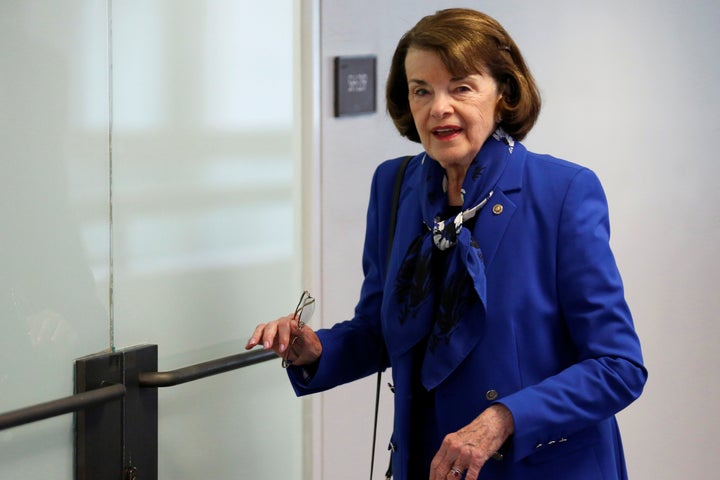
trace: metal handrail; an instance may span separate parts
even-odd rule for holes
[[[0,430],[6,429],[25,424],[65,414],[79,411],[90,407],[100,405],[124,397],[127,392],[126,386],[121,384],[115,384],[49,401],[0,414]],[[138,374],[138,383],[140,387],[167,387],[181,384],[259,363],[278,358],[273,351],[265,350],[238,354],[196,364],[170,371],[162,372],[142,372]]]
[[[278,358],[274,352],[269,350],[260,350],[252,352],[237,354],[188,366],[170,371],[162,372],[141,372],[138,377],[140,387],[166,387],[178,385],[225,372]]]
[[[107,403],[126,396],[126,387],[121,384],[114,384],[109,386],[34,405],[0,414],[0,430],[9,428],[57,416],[81,410],[90,407]]]

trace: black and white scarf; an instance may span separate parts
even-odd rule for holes
[[[483,335],[487,302],[485,269],[482,252],[471,231],[463,225],[479,212],[492,196],[494,188],[508,162],[514,146],[514,140],[499,128],[485,143],[469,167],[462,186],[463,204],[460,213],[449,218],[442,218],[447,210],[447,180],[445,171],[441,165],[427,156],[423,159],[420,174],[420,197],[423,220],[426,228],[410,245],[401,264],[386,313],[389,327],[385,337],[389,348],[396,356],[424,339],[428,339],[421,370],[421,380],[426,389],[430,390],[442,382],[480,341]],[[448,258],[442,279],[432,274],[433,256],[442,250]]]

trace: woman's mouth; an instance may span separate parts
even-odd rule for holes
[[[447,140],[453,138],[461,132],[462,132],[462,128],[455,126],[443,126],[432,129],[432,135],[441,140]]]

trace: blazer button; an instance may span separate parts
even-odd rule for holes
[[[486,392],[486,399],[489,401],[493,401],[498,398],[498,393],[496,390],[492,389]]]
[[[492,212],[496,215],[500,215],[503,211],[504,208],[502,204],[495,204],[492,209]]]

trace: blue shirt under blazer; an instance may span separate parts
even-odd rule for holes
[[[507,166],[495,188],[491,201],[478,213],[472,235],[479,242],[484,257],[487,281],[486,331],[481,341],[445,380],[434,389],[434,421],[440,435],[429,450],[434,451],[444,435],[465,426],[493,403],[503,403],[512,413],[516,430],[501,451],[503,457],[488,460],[479,478],[501,480],[606,480],[627,478],[620,435],[614,415],[641,394],[647,375],[632,318],[624,297],[622,281],[609,245],[608,204],[599,180],[591,170],[547,155],[531,154],[517,141]],[[318,392],[376,373],[379,358],[385,358],[382,367],[392,366],[395,409],[393,439],[393,467],[395,480],[408,480],[410,451],[411,354],[386,351],[387,320],[381,315],[383,296],[391,293],[401,262],[411,242],[424,230],[418,194],[422,154],[410,160],[404,177],[397,218],[397,227],[389,263],[386,258],[394,179],[402,158],[386,161],[377,168],[372,183],[363,256],[364,281],[354,318],[318,332],[324,350],[312,378],[303,377],[297,367],[289,368],[290,380],[298,396]]]

